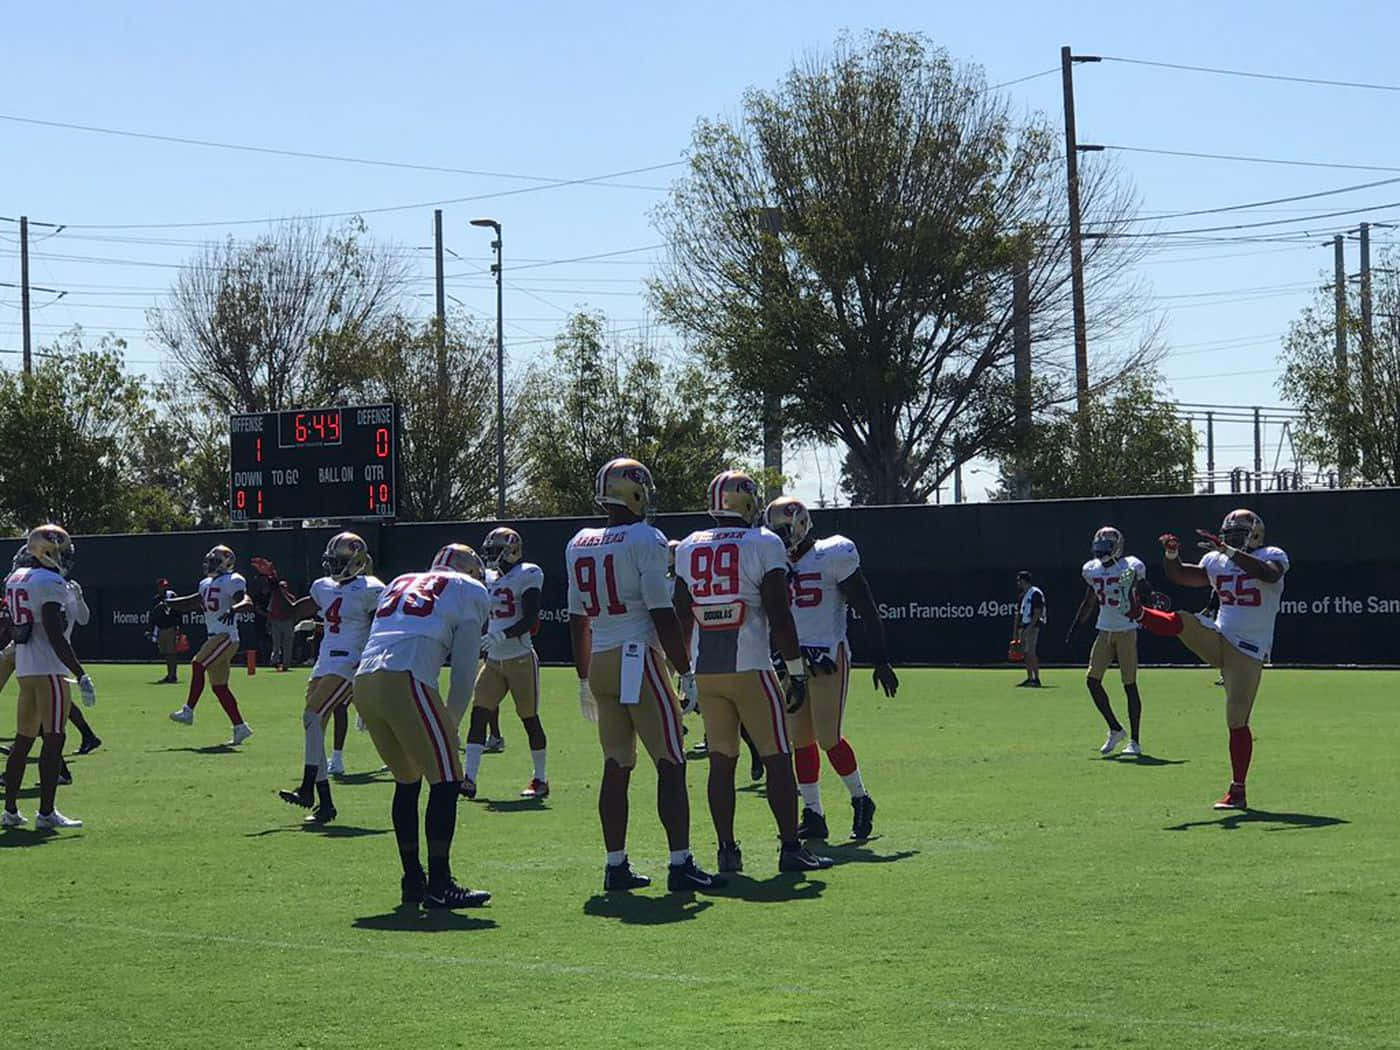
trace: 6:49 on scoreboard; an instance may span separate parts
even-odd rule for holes
[[[397,506],[398,419],[394,404],[387,404],[230,415],[230,514],[233,521],[312,518],[394,518]]]

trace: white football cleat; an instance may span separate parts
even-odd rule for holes
[[[22,826],[27,823],[27,819],[22,813],[17,811],[13,812],[6,810],[0,812],[0,827],[7,828],[13,828]]]
[[[224,746],[238,746],[247,740],[253,734],[251,728],[244,723],[233,726],[233,734],[232,739]]]
[[[194,710],[186,705],[175,711],[169,714],[169,718],[173,721],[187,726],[193,724],[194,718]]]
[[[1100,754],[1104,756],[1109,756],[1127,737],[1127,731],[1121,728],[1117,730],[1110,730],[1104,744],[1100,749]]]
[[[332,755],[327,764],[327,771],[328,775],[342,775],[346,772],[343,759]]]
[[[35,825],[37,829],[70,828],[81,828],[84,823],[80,820],[67,817],[55,808],[48,814],[40,813],[36,814]]]
[[[1140,745],[1137,741],[1130,740],[1124,748],[1121,754],[1125,757],[1140,757],[1142,753]]]

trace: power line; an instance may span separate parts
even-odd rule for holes
[[[996,84],[990,86],[987,90],[992,91],[1012,86],[1060,72],[1060,68],[1058,65],[1048,69]]]
[[[1400,202],[1390,202],[1361,208],[1348,209],[1284,219],[1267,220],[1256,222],[1178,230],[1127,232],[1096,232],[1083,234],[1084,238],[1136,238],[1208,233],[1263,228],[1372,212],[1378,210],[1400,207]]]
[[[1116,145],[1104,145],[1103,150],[1200,159],[1208,159],[1252,163],[1331,169],[1382,172],[1400,172],[1400,167],[1392,166],[1312,161],[1190,151]]]
[[[1263,73],[1211,67],[1109,56],[1102,56],[1102,61],[1228,76],[1306,84],[1394,92],[1400,92],[1400,86],[1363,82],[1347,81],[1294,75]]]
[[[1178,218],[1254,209],[1271,205],[1296,202],[1332,196],[1400,183],[1400,177],[1397,177],[1310,193],[1241,204],[1183,211],[1147,216],[1106,220],[1095,224],[1100,225],[1157,221]],[[1291,220],[1278,220],[1284,222]]]

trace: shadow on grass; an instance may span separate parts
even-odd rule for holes
[[[434,933],[488,930],[498,928],[498,923],[492,919],[445,909],[422,910],[418,904],[401,904],[392,911],[377,915],[359,917],[353,921],[352,926],[357,929],[402,932]]]
[[[226,744],[219,744],[200,747],[187,746],[183,747],[170,747],[156,750],[166,753],[183,752],[206,755],[229,754],[238,754],[238,749]]]
[[[1330,827],[1350,823],[1347,819],[1315,814],[1273,812],[1262,810],[1249,810],[1242,812],[1230,812],[1216,819],[1187,822],[1163,828],[1167,831],[1185,831],[1195,828],[1219,828],[1223,830],[1235,830],[1243,826],[1254,824],[1277,826],[1263,828],[1268,831],[1280,831]]]
[[[54,829],[36,829],[31,825],[25,827],[0,830],[0,849],[35,847],[63,841],[73,841],[81,838],[81,835],[67,834],[60,834]]]
[[[731,898],[753,903],[775,903],[802,900],[813,900],[819,898],[827,887],[825,881],[809,879],[805,873],[779,873],[766,880],[756,880],[742,873],[726,873],[727,885],[713,895]]]
[[[627,925],[663,925],[695,919],[699,914],[713,906],[711,901],[696,898],[695,893],[668,893],[663,896],[646,896],[620,892],[598,894],[585,902],[582,911],[587,915],[600,918],[615,919]]]
[[[337,823],[323,824],[304,824],[266,829],[256,832],[246,833],[244,837],[257,837],[285,833],[315,834],[327,838],[356,838],[388,834],[390,829],[384,828],[368,828]]]
[[[549,808],[543,799],[529,798],[531,799],[484,800],[485,808],[491,812],[512,812],[533,811],[546,812]]]
[[[332,781],[337,785],[353,786],[374,783],[391,782],[391,778],[387,771],[378,771],[347,774],[332,775]]]
[[[884,864],[898,862],[918,855],[922,851],[915,849],[898,851],[891,853],[878,853],[868,847],[868,843],[876,841],[876,837],[864,842],[828,842],[817,848],[808,844],[815,852],[829,856],[835,861],[837,866],[849,863],[861,863]]]
[[[1126,756],[1119,753],[1099,760],[1106,760],[1118,765],[1127,766],[1145,766],[1149,767],[1172,766],[1186,764],[1191,760],[1173,760],[1144,753],[1136,757]]]

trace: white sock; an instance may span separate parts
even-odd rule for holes
[[[841,779],[847,788],[852,799],[860,798],[867,794],[866,790],[864,786],[859,766],[855,770],[849,774],[841,776]]]
[[[627,854],[625,850],[620,850],[616,851],[607,851],[606,858],[606,863],[610,866],[616,866],[624,863],[627,859]]]
[[[464,771],[466,778],[475,782],[484,750],[484,744],[468,742],[465,749]]]
[[[674,850],[670,852],[670,865],[674,867],[682,865],[693,855],[688,847],[680,850]]]
[[[799,783],[799,788],[804,806],[812,810],[819,815],[825,815],[821,800],[819,782],[808,783]]]
[[[534,769],[534,778],[543,782],[547,782],[546,763],[547,749],[541,749],[537,750],[531,749],[530,754]]]
[[[317,713],[308,709],[303,715],[304,735],[304,764],[311,765],[323,766],[325,761],[324,742],[324,728]]]

